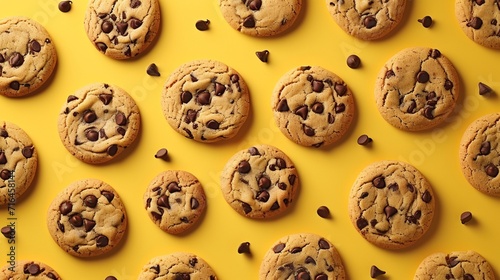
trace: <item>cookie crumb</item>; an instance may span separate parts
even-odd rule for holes
[[[365,134],[364,134],[360,136],[359,136],[357,140],[357,143],[362,146],[365,146],[374,141],[370,138],[370,137]]]
[[[353,54],[353,55],[348,56],[347,61],[346,61],[349,68],[356,69],[360,67],[361,65],[361,61],[359,57],[359,56]]]
[[[168,150],[166,148],[163,148],[159,149],[155,155],[155,158],[159,158],[164,160],[168,160],[169,158]]]
[[[71,10],[72,2],[73,1],[61,1],[60,3],[59,1],[58,8],[61,12],[66,13],[70,11]]]
[[[492,92],[492,88],[487,85],[481,82],[478,83],[479,93],[481,95],[485,95]]]
[[[209,26],[210,22],[207,18],[207,20],[198,20],[195,25],[196,28],[200,31],[205,31],[209,29]]]
[[[386,272],[378,268],[377,266],[373,265],[372,266],[370,270],[370,274],[371,278],[377,278],[377,277],[385,274]]]
[[[238,248],[238,253],[241,254],[249,254],[250,252],[250,243],[248,242],[244,242],[240,244]]]
[[[460,217],[460,220],[462,224],[465,224],[472,220],[472,213],[468,211],[466,211],[462,213]]]
[[[268,50],[264,50],[262,51],[258,51],[257,50],[256,55],[259,59],[260,60],[265,63],[269,62],[268,61],[269,52]]]
[[[328,207],[326,206],[320,206],[319,208],[318,206],[317,213],[321,218],[325,218],[326,219],[330,217],[330,211]]]
[[[432,26],[433,21],[432,17],[428,16],[423,17],[422,19],[418,19],[418,22],[420,22],[424,28],[428,28]]]
[[[153,76],[160,76],[161,74],[159,72],[157,65],[155,63],[151,63],[148,67],[146,72],[147,72],[148,75]]]

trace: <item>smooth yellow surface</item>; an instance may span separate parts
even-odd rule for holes
[[[86,37],[83,26],[86,0],[74,0],[70,13],[59,13],[56,0],[24,0],[19,1],[2,1],[0,16],[24,15],[39,21],[50,33],[58,51],[59,60],[54,77],[43,90],[30,97],[15,99],[0,96],[0,119],[16,123],[31,136],[39,152],[39,170],[31,190],[16,204],[17,230],[16,241],[17,259],[34,259],[50,264],[66,280],[102,279],[111,274],[121,280],[136,279],[143,265],[153,257],[178,251],[195,253],[206,260],[216,272],[219,279],[257,280],[259,267],[265,253],[276,240],[289,233],[310,232],[324,236],[335,244],[342,257],[349,280],[370,279],[370,266],[375,265],[387,272],[385,279],[411,279],[420,261],[430,253],[472,249],[483,255],[493,266],[498,278],[500,274],[500,224],[498,220],[500,202],[477,191],[468,184],[459,169],[458,150],[461,135],[470,122],[484,114],[500,111],[498,95],[487,97],[478,95],[477,82],[484,82],[500,94],[499,52],[482,47],[469,40],[461,30],[454,15],[454,0],[427,0],[409,1],[405,19],[400,28],[386,39],[374,42],[363,42],[343,33],[330,16],[324,0],[304,0],[304,9],[294,29],[279,37],[255,38],[241,34],[230,27],[220,13],[217,0],[161,0],[162,27],[157,41],[145,55],[130,61],[114,61],[99,53]],[[400,251],[384,250],[370,244],[356,232],[347,215],[347,195],[358,173],[368,164],[383,159],[403,160],[416,166],[433,185],[437,207],[432,228],[416,246]],[[220,60],[239,71],[251,90],[252,112],[245,126],[233,140],[215,144],[197,143],[177,134],[167,123],[162,114],[160,99],[163,84],[169,74],[182,63],[201,58]],[[373,89],[377,73],[387,59],[400,50],[411,46],[426,46],[437,48],[454,63],[461,77],[463,90],[457,109],[447,124],[429,131],[411,134],[393,128],[382,119],[375,106]],[[275,126],[270,107],[270,99],[275,83],[288,70],[300,65],[319,65],[332,71],[344,79],[355,95],[357,114],[351,130],[340,143],[325,149],[306,148],[292,143]],[[94,82],[104,82],[118,85],[128,91],[137,102],[142,114],[143,125],[139,140],[118,159],[108,164],[96,166],[85,164],[72,157],[62,145],[57,132],[57,116],[68,95],[83,86]],[[122,197],[129,217],[129,228],[121,246],[108,255],[92,259],[75,258],[62,251],[51,238],[46,227],[47,208],[56,194],[73,181],[88,177],[98,178],[112,185]],[[285,216],[269,221],[245,219],[230,208],[220,193],[219,176],[227,159],[240,150],[257,144],[269,144],[279,147],[296,163],[301,181],[301,190],[293,208]],[[173,236],[163,232],[150,221],[143,205],[142,196],[150,180],[160,172],[169,169],[184,169],[197,176],[206,190],[209,206],[196,230],[182,236]],[[354,70],[347,67],[345,60],[350,53],[360,55],[362,68]],[[374,141],[371,148],[356,145],[357,136],[367,133]],[[171,162],[154,159],[155,152],[163,146],[170,151]],[[151,77],[146,74],[146,67],[153,62],[158,65],[162,77]],[[332,219],[322,219],[315,212],[320,205],[329,206]],[[249,241],[253,256],[237,254],[239,243]],[[210,19],[210,31],[196,31],[195,22],[200,19]],[[2,265],[7,261],[8,243],[0,239],[0,261]],[[475,220],[463,226],[459,218],[462,211],[472,211]],[[435,22],[431,28],[425,30],[417,19],[431,15]],[[269,64],[262,63],[256,56],[255,51],[270,50]],[[7,224],[7,209],[0,208],[0,225]]]

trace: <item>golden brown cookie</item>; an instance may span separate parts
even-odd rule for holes
[[[455,11],[456,17],[463,31],[467,36],[469,38],[476,43],[489,48],[500,49],[500,3],[496,0],[455,0]]]
[[[9,264],[5,266],[0,269],[0,279],[13,280],[59,280],[61,279],[55,270],[46,264],[38,261],[23,260],[15,261],[15,265]]]
[[[208,263],[198,256],[191,253],[179,252],[152,258],[147,264],[143,266],[141,273],[139,275],[138,280],[172,279],[211,280],[216,280],[218,279],[215,273]]]

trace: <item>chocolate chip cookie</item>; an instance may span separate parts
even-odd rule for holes
[[[119,87],[103,83],[97,83],[88,85],[78,90],[74,94],[69,95],[59,115],[58,124],[59,135],[63,144],[69,152],[77,158],[87,163],[94,164],[106,162],[114,158],[134,142],[139,132],[141,120],[139,110],[133,98]]]
[[[18,97],[27,95],[35,91],[48,81],[54,70],[57,62],[57,55],[55,47],[49,34],[45,28],[37,22],[29,18],[19,16],[0,19],[0,94],[10,97]]]
[[[273,36],[284,32],[293,26],[301,11],[302,7],[302,0],[220,0],[219,5],[223,16],[230,26],[244,34],[258,37]]]
[[[391,249],[400,249],[405,248],[413,244],[422,237],[431,225],[435,210],[435,201],[431,185],[417,169],[406,163],[394,161],[380,161],[367,166],[358,176],[350,191],[348,206],[349,216],[356,230],[368,241],[382,248]]]
[[[500,196],[500,177],[499,173],[500,163],[500,113],[493,113],[481,117],[472,122],[463,134],[459,150],[460,163],[462,172],[469,183],[478,190],[486,194],[494,196]]]
[[[249,113],[250,105],[249,91],[243,79],[235,70],[220,62],[212,60],[198,60],[186,63],[177,68],[169,77],[165,85],[161,99],[161,103],[164,115],[171,127],[183,136],[201,142],[214,142],[234,137],[246,120]]]
[[[319,235],[307,233],[295,234],[286,236],[277,241],[267,252],[262,261],[259,273],[259,280],[309,279],[322,280],[332,279],[339,280],[346,279],[345,270],[338,252],[332,243]]]
[[[56,243],[65,251],[73,256],[82,257],[95,257],[106,253],[110,251],[119,244],[127,228],[127,215],[123,204],[118,194],[111,186],[104,182],[97,179],[85,179],[74,182],[60,192],[52,202],[49,208],[47,216],[47,224],[49,232]]]
[[[275,217],[283,213],[292,205],[299,187],[299,179],[297,171],[293,163],[285,153],[275,147],[266,145],[258,145],[247,149],[239,151],[228,160],[221,175],[221,187],[224,198],[232,208],[245,217],[260,219]]]
[[[458,75],[452,63],[438,50],[425,47],[414,47],[402,50],[389,59],[379,72],[375,87],[375,96],[377,108],[384,119],[393,126],[406,131],[418,131],[432,128],[444,122],[454,109],[460,93],[460,83]]]
[[[12,123],[0,121],[0,205],[15,204],[17,199],[30,187],[37,171],[38,161],[38,154],[31,139],[24,130]]]
[[[147,264],[143,266],[142,270],[139,275],[138,280],[170,279],[196,279],[217,280],[218,278],[213,270],[206,261],[198,256],[191,253],[177,252],[168,255],[160,256],[151,259]]]
[[[175,170],[168,170],[157,175],[150,183],[144,195],[144,204],[149,216],[154,223],[167,233],[176,234],[182,233],[193,227],[197,222],[205,210],[206,204],[206,197],[202,186],[196,177],[187,171]]]
[[[13,268],[12,268],[11,264],[9,264],[0,269],[0,279],[17,280],[17,279],[34,280],[59,280],[61,279],[55,270],[46,264],[38,261],[18,260]]]
[[[382,38],[386,36],[400,24],[404,16],[407,0],[382,1],[347,0],[325,0],[330,13],[337,24],[343,31],[361,40],[374,40]]]
[[[461,28],[468,38],[481,45],[489,48],[500,49],[500,2],[496,0],[456,0],[455,5],[455,14]]]
[[[448,254],[444,253],[435,253],[430,255],[423,260],[418,267],[413,280],[436,279],[461,279],[465,280],[484,279],[495,280],[495,274],[491,266],[486,259],[477,252],[469,250],[470,251],[460,251],[452,252]]]
[[[329,145],[341,139],[348,130],[354,117],[355,109],[353,94],[342,79],[333,73],[319,66],[303,66],[292,70],[285,74],[278,82],[274,89],[271,104],[276,124],[284,135],[294,142],[301,145],[317,147]]]
[[[142,53],[149,47],[156,37],[160,28],[160,9],[158,0],[90,0],[85,14],[84,25],[88,37],[97,50],[109,57],[116,59],[127,59],[135,57]]]

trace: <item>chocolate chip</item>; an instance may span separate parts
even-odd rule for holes
[[[376,26],[377,25],[377,21],[375,17],[371,16],[366,16],[363,21],[363,25],[368,29],[370,29]]]
[[[330,113],[328,113],[328,122],[329,124],[333,124],[335,121],[335,116]]]
[[[158,206],[168,208],[166,209],[170,209],[169,197],[167,195],[163,195],[159,197],[157,201]]]
[[[89,232],[90,231],[95,227],[96,223],[95,221],[87,219],[84,219],[83,221],[83,225],[86,232]]]
[[[329,242],[322,238],[318,241],[318,245],[320,249],[322,249],[326,250],[330,249],[330,245]]]
[[[103,21],[101,25],[101,29],[104,33],[108,34],[109,33],[113,30],[113,23],[111,21],[107,20],[106,20],[104,21]]]
[[[14,52],[10,57],[9,59],[9,63],[11,67],[17,67],[21,66],[24,62],[24,58],[23,55],[18,52]]]
[[[262,3],[262,1],[260,0],[250,0],[247,4],[248,8],[251,10],[255,11],[260,10]]]
[[[8,169],[4,169],[0,171],[0,178],[4,180],[7,180],[11,178],[11,171],[7,170]]]
[[[160,76],[160,73],[156,64],[155,63],[151,63],[147,68],[146,72],[147,72],[148,75],[153,76]]]
[[[429,203],[432,199],[432,197],[431,193],[427,190],[422,194],[422,199],[425,203]]]
[[[207,91],[203,91],[197,94],[196,101],[201,105],[208,105],[210,104],[211,96],[209,92]]]
[[[7,159],[4,152],[2,152],[4,151],[0,152],[0,164],[5,164],[7,163]]]
[[[118,30],[121,35],[125,35],[126,31],[128,27],[128,23],[124,22],[125,21],[121,21],[117,23],[116,22],[116,26]]]
[[[433,113],[434,107],[428,106],[426,106],[423,111],[422,114],[428,119],[432,120],[434,118],[434,114]]]
[[[250,155],[255,156],[260,155],[260,154],[257,148],[255,147],[250,147],[248,150],[248,153],[249,151]]]
[[[113,95],[111,94],[99,94],[99,98],[101,102],[105,105],[107,105],[112,101]]]
[[[140,27],[141,26],[143,22],[140,20],[136,18],[131,18],[129,21],[130,26],[132,29],[136,29]]]
[[[315,92],[319,93],[323,91],[324,87],[324,85],[322,81],[314,80],[312,82],[312,90]]]
[[[499,170],[494,164],[490,163],[485,167],[485,171],[488,176],[492,177],[496,177],[498,175],[499,171]]]
[[[37,52],[37,53],[41,51],[41,46],[39,42],[35,40],[32,40],[29,45],[29,46],[31,53],[33,53]]]
[[[478,83],[479,93],[480,95],[484,95],[492,92],[492,88],[487,85],[481,82]]]
[[[318,114],[322,114],[324,111],[324,105],[322,103],[318,102],[317,102],[315,103],[314,103],[311,109],[312,109],[312,111]]]
[[[453,257],[447,256],[446,255],[445,259],[448,266],[448,267],[452,268],[459,264],[461,262],[459,261],[458,261],[456,256],[451,256]]]
[[[98,140],[99,136],[99,133],[97,131],[90,129],[85,132],[85,134],[86,138],[90,141],[94,142]]]
[[[466,280],[474,280],[474,277],[470,274],[466,273],[468,274],[465,274],[463,279]]]
[[[245,214],[247,214],[251,212],[252,210],[251,206],[248,203],[242,202],[242,207]]]
[[[317,275],[316,276],[314,279],[315,280],[328,280],[328,276],[326,274],[322,273],[321,273]]]
[[[239,254],[249,254],[250,252],[250,243],[248,242],[244,242],[240,244],[237,251],[238,251]]]
[[[13,227],[7,226],[5,226],[1,228],[1,232],[4,237],[7,238],[12,238],[14,234],[14,232],[12,228]]]
[[[209,29],[209,26],[210,22],[207,18],[207,20],[198,20],[195,24],[196,29],[200,31],[205,31]]]
[[[349,55],[347,59],[347,63],[348,67],[353,68],[351,69],[356,69],[360,67],[361,65],[361,61],[359,57],[360,56],[354,55]]]
[[[108,276],[104,279],[107,280],[117,280],[117,278],[113,276]]]
[[[431,57],[435,59],[439,58],[441,56],[441,52],[437,49],[431,49],[430,52],[430,57]]]
[[[444,84],[444,88],[447,90],[451,90],[453,87],[453,83],[449,80],[447,79]]]
[[[308,108],[307,105],[304,105],[295,110],[295,114],[299,116],[304,120],[307,119],[308,112]]]
[[[215,85],[215,95],[220,96],[225,92],[226,88],[223,84],[216,82]]]
[[[471,212],[467,211],[465,212],[463,212],[460,216],[460,220],[462,224],[465,224],[472,220],[472,216],[473,217]]]
[[[118,150],[118,146],[115,144],[113,144],[107,148],[107,154],[110,156],[115,156],[117,154]]]
[[[61,12],[66,13],[70,11],[71,9],[72,1],[61,1],[60,3],[59,1],[58,8]]]
[[[66,215],[70,213],[72,210],[72,206],[73,206],[71,202],[69,201],[65,201],[61,203],[59,207],[59,211],[60,211],[62,215]]]
[[[92,111],[88,110],[89,111],[84,112],[83,120],[87,123],[91,123],[95,121],[97,119],[97,115]]]
[[[200,205],[198,200],[196,198],[192,197],[190,203],[191,209],[197,209],[199,206]]]
[[[357,140],[358,145],[365,146],[372,142],[373,140],[365,134],[364,134],[360,136],[359,136]]]
[[[294,174],[288,176],[288,181],[290,185],[294,185],[294,184],[296,180],[296,175],[292,175]]]
[[[336,83],[334,87],[335,90],[339,96],[344,96],[347,91],[347,87],[343,84],[340,84]]]
[[[490,154],[491,150],[491,145],[489,141],[488,141],[481,143],[480,151],[480,155],[486,155]]]
[[[270,210],[275,211],[273,210],[278,210],[280,207],[279,203],[276,201],[271,205]],[[282,201],[285,202],[286,205],[286,200]]]
[[[177,182],[171,182],[167,185],[167,189],[170,193],[174,193],[179,192],[181,191],[181,187],[179,186]]]
[[[256,56],[258,57],[260,61],[264,62],[268,62],[269,51],[267,50],[262,50],[264,51],[259,51],[255,52]]]
[[[310,274],[306,271],[301,271],[299,272],[298,273],[296,279],[299,280],[310,280]]]
[[[325,218],[325,219],[330,217],[330,211],[328,207],[326,206],[322,206],[318,207],[317,211],[316,211],[319,216],[323,218]]]
[[[192,98],[192,94],[190,92],[186,91],[185,91],[181,93],[181,102],[184,103],[184,104],[189,102]]]
[[[35,276],[41,273],[42,272],[39,265],[34,263],[30,263],[24,268],[24,272],[33,276]]]
[[[214,120],[209,120],[207,123],[207,127],[211,129],[219,129],[220,124],[218,124],[220,123]]]
[[[264,203],[268,201],[270,197],[270,195],[268,191],[264,190],[260,191],[258,191],[255,199],[261,202],[265,202]]]
[[[118,112],[115,116],[115,121],[118,125],[123,126],[127,124],[127,119],[124,113],[120,112]]]
[[[372,181],[372,183],[376,188],[381,189],[385,187],[386,186],[385,179],[383,176],[379,176],[375,178]]]
[[[161,220],[162,218],[162,214],[155,212],[151,212],[151,214],[155,221],[156,220]]]
[[[11,89],[15,90],[19,90],[21,85],[18,81],[14,81],[10,83],[9,86]]]
[[[428,28],[432,25],[433,21],[432,17],[428,16],[424,16],[423,18],[418,20],[418,22],[420,22],[424,28]]]
[[[141,5],[141,1],[137,0],[131,0],[130,5],[130,7],[134,9],[139,7]]]
[[[96,237],[96,243],[97,247],[104,247],[108,245],[109,241],[108,237],[107,237],[103,235],[100,235]]]
[[[75,227],[79,227],[83,225],[83,218],[81,214],[74,214],[76,215],[72,215],[69,219],[69,223]]]
[[[430,78],[429,74],[425,71],[421,71],[417,74],[417,78],[416,76],[418,82],[420,83],[424,83],[428,82]]]
[[[385,212],[387,218],[390,218],[391,217],[397,213],[397,209],[391,206],[387,206],[384,208],[384,212]]]
[[[106,138],[108,138],[105,132],[104,128],[102,128],[99,130],[99,134],[100,138],[108,139]]]
[[[243,26],[247,28],[254,28],[256,23],[254,17],[251,15],[249,15],[249,16],[245,18],[243,22]]]
[[[5,62],[5,58],[1,53],[0,55],[0,63],[1,63]]]
[[[478,5],[483,5],[485,2],[485,0],[474,0],[474,2]]]
[[[283,100],[280,100],[278,104],[277,109],[280,112],[285,112],[289,111],[289,109],[288,104],[286,99],[281,99]]]
[[[386,274],[386,272],[378,268],[377,266],[373,265],[372,265],[370,270],[370,274],[371,278],[377,278],[379,276]]]
[[[107,49],[108,48],[106,44],[101,42],[98,42],[95,44],[97,49],[102,52],[105,53]]]
[[[278,244],[273,247],[273,251],[276,253],[278,253],[282,252],[286,245],[287,244],[281,243],[279,244]]]
[[[481,28],[483,23],[482,19],[478,17],[473,17],[467,24],[467,26],[472,27],[472,28],[477,30]]]
[[[258,187],[261,189],[269,189],[271,186],[271,181],[268,176],[262,175],[258,180]]]
[[[155,158],[159,158],[164,160],[168,160],[169,158],[168,150],[166,148],[162,148],[158,150],[155,155]]]
[[[91,194],[86,196],[83,201],[84,205],[88,206],[86,207],[95,208],[97,205],[97,198],[96,196]]]
[[[368,222],[367,220],[363,218],[359,218],[358,220],[357,218],[356,224],[359,230],[361,230],[367,226],[368,226]]]
[[[346,108],[345,105],[346,104],[341,103],[339,105],[338,103],[335,107],[335,113],[340,113],[344,112]]]
[[[127,46],[127,47],[124,53],[127,57],[130,57],[131,55],[131,51],[130,46]]]
[[[241,173],[245,174],[250,172],[251,168],[251,166],[248,161],[244,160],[238,164],[238,172]]]
[[[191,109],[190,108],[187,112],[187,114],[185,118],[185,122],[189,124],[190,123],[195,122],[197,117],[197,112]]]
[[[28,147],[24,147],[21,152],[23,156],[27,159],[32,157],[34,153],[34,147],[32,146],[26,146]]]

